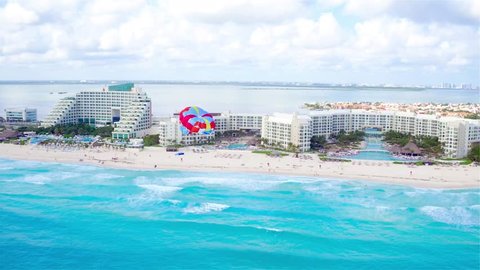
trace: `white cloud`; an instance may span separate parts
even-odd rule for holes
[[[474,29],[464,26],[445,25],[432,24],[424,25],[412,22],[406,19],[400,19],[378,18],[355,24],[355,40],[352,46],[352,55],[353,63],[359,65],[366,65],[377,64],[383,67],[391,65],[417,65],[421,66],[432,65],[442,66],[446,68],[453,63],[456,65],[467,65],[471,61],[462,61],[471,58],[478,57],[479,53],[473,44],[477,41],[478,35]]]
[[[268,0],[264,1],[242,0],[223,1],[217,0],[196,1],[172,0],[155,2],[146,0],[52,1],[17,0],[7,2],[0,10],[0,62],[4,65],[41,65],[50,62],[60,67],[71,66],[75,67],[97,65],[120,69],[124,66],[136,65],[199,68],[206,66],[222,68],[234,67],[246,70],[257,67],[274,70],[279,67],[291,67],[300,70],[371,70],[378,69],[405,70],[444,70],[471,67],[478,63],[480,53],[478,49],[479,30],[478,25],[468,25],[465,20],[477,14],[478,3],[464,1],[456,10],[463,10],[462,16],[452,17],[451,21],[435,21],[436,17],[423,21],[414,13],[403,16],[407,9],[401,6],[407,1],[379,0],[354,1],[350,0],[335,0],[321,1],[316,5],[322,8],[314,12],[308,10],[312,3],[300,0]],[[399,11],[393,11],[393,7],[400,7]]]
[[[34,23],[39,19],[36,13],[14,2],[8,2],[4,7],[0,9],[0,24],[7,27],[12,25],[23,24],[30,24]]]
[[[392,5],[393,1],[391,0],[364,0],[360,1],[356,0],[347,0],[344,9],[347,14],[356,15],[367,18],[371,16],[379,15],[387,11]]]
[[[326,2],[336,2],[336,6],[341,6],[346,15],[351,15],[365,19],[369,19],[375,16],[389,16],[399,18],[405,18],[416,22],[427,23],[438,22],[460,24],[477,25],[480,20],[480,6],[479,1],[475,0],[421,0],[417,1],[413,0],[409,1],[403,0],[329,0]]]
[[[255,23],[270,23],[281,22],[290,18],[300,16],[305,9],[302,0],[264,0],[260,1],[252,0],[232,0],[228,1],[220,0],[205,0],[201,1],[179,0],[172,0],[167,2],[166,6],[170,14],[179,17],[211,23],[225,23],[230,22],[246,24]]]

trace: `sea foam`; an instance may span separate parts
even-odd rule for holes
[[[138,186],[152,193],[154,193],[160,196],[164,196],[173,193],[182,189],[181,187],[173,186],[166,186],[151,184],[140,184]]]
[[[448,207],[429,206],[425,206],[420,208],[420,210],[435,221],[449,224],[458,225],[469,225],[480,226],[480,221],[478,216],[473,215],[473,213],[464,207],[452,207],[446,208]]]
[[[202,214],[212,212],[219,212],[224,210],[230,207],[229,205],[214,203],[206,202],[208,203],[203,203],[185,208],[184,211],[185,213],[198,214]]]

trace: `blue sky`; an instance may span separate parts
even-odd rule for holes
[[[112,0],[92,1],[74,0],[64,1],[42,0],[0,0],[0,80],[33,79],[43,80],[58,79],[131,79],[182,80],[289,81],[340,83],[353,83],[431,84],[447,82],[479,84],[480,32],[480,1],[468,0],[332,0],[317,1],[295,0],[205,0],[201,1],[185,0]]]

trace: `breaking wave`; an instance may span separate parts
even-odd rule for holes
[[[229,205],[216,203],[212,203],[206,202],[208,203],[203,203],[185,208],[183,211],[185,213],[198,214],[202,214],[212,212],[220,212],[230,207]]]
[[[420,208],[423,213],[430,217],[435,221],[449,224],[458,225],[480,226],[480,217],[471,211],[465,207],[447,207],[429,206],[425,206]]]

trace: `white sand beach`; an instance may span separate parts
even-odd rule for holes
[[[0,158],[83,164],[129,169],[163,170],[167,169],[180,170],[260,173],[306,176],[334,179],[361,180],[371,181],[389,184],[395,184],[426,188],[471,188],[480,187],[480,167],[472,166],[408,166],[385,161],[377,161],[327,162],[321,161],[316,154],[302,154],[299,159],[292,156],[275,157],[238,150],[214,150],[202,153],[194,152],[192,147],[183,149],[184,155],[178,156],[162,147],[147,147],[142,150],[135,149],[115,150],[101,148],[93,149],[84,149],[72,151],[52,150],[40,146],[24,145],[0,144]]]

